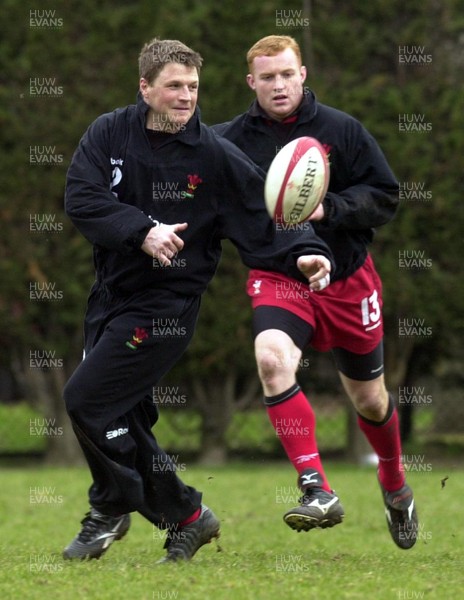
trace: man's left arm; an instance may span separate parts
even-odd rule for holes
[[[343,156],[335,156],[333,168],[339,171],[335,176],[347,182],[347,187],[337,192],[328,191],[320,208],[310,219],[333,229],[345,229],[360,230],[374,228],[388,223],[394,216],[397,210],[399,202],[399,188],[398,183],[379,146],[371,134],[367,132],[359,122],[352,120],[345,134],[346,143]]]

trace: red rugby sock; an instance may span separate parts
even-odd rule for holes
[[[401,488],[405,484],[405,479],[401,456],[402,451],[399,427],[398,412],[390,396],[390,407],[384,421],[378,423],[367,419],[358,414],[358,423],[360,428],[363,432],[379,458],[378,474],[380,483],[388,491],[395,491]]]
[[[326,477],[319,455],[316,438],[316,421],[314,412],[307,398],[297,384],[289,390],[277,396],[264,398],[268,416],[276,432],[289,459],[299,474],[308,468],[317,470],[323,479],[323,490],[332,491]]]
[[[179,527],[183,527],[197,520],[200,516],[201,512],[201,508],[198,508],[191,516],[187,518],[180,522],[178,523]]]

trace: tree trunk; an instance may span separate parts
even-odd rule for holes
[[[55,369],[49,374],[50,404],[50,414],[52,414],[56,422],[60,424],[59,435],[51,435],[46,456],[46,463],[52,465],[70,465],[77,466],[86,464],[85,458],[79,445],[66,410],[64,401],[62,397],[62,392],[66,381],[66,377],[63,369]]]
[[[40,414],[40,428],[43,434],[47,439],[47,446],[45,462],[51,465],[80,465],[85,464],[85,459],[73,431],[62,397],[62,393],[67,377],[64,367],[44,369],[38,368],[31,368],[26,359],[22,361],[16,360],[13,364],[13,368],[18,381],[23,381],[22,395]]]
[[[386,344],[385,359],[385,376],[387,387],[390,391],[396,395],[400,386],[404,385],[407,375],[411,359],[415,348],[416,342],[413,338],[401,338],[397,337],[396,343],[392,343],[393,335]]]
[[[255,399],[260,388],[259,381],[255,375],[247,381],[241,394],[237,394],[237,388],[238,378],[235,369],[231,368],[225,378],[218,378],[214,380],[210,377],[207,381],[196,379],[191,382],[199,408],[202,420],[201,435],[201,448],[198,460],[200,464],[209,465],[221,465],[227,461],[227,445],[226,434],[231,422],[234,409],[242,409],[250,404]]]

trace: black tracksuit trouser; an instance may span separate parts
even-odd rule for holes
[[[153,399],[153,388],[178,360],[186,349],[193,335],[200,303],[200,296],[186,297],[164,290],[150,290],[128,296],[116,296],[105,287],[96,284],[90,294],[84,326],[85,332],[85,357],[66,384],[64,391],[64,400],[76,435],[89,465],[93,480],[89,493],[90,505],[105,514],[114,515],[137,511],[160,528],[167,528],[191,516],[201,505],[201,493],[181,481],[170,458],[158,444],[151,430],[158,418],[158,411]]]

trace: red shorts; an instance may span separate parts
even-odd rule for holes
[[[309,286],[283,274],[258,270],[251,270],[247,282],[247,292],[251,299],[253,308],[260,306],[275,306],[293,313],[311,325],[315,331],[310,345],[316,350],[325,352],[335,348],[341,348],[357,354],[367,354],[376,348],[383,338],[382,301],[382,283],[369,254],[364,264],[347,279],[336,281],[320,292],[310,292]]]

